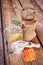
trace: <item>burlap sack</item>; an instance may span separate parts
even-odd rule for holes
[[[23,39],[26,41],[30,41],[34,38],[36,37],[35,29],[36,27],[36,23],[29,25],[23,24]]]

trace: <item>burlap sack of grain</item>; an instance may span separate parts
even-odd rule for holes
[[[26,24],[28,25],[24,24],[23,25],[23,39],[26,41],[30,41],[34,38],[36,37],[36,31],[35,33],[36,23],[35,23],[30,25]]]

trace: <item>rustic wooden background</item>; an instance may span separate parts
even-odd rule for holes
[[[42,24],[43,25],[43,0],[1,0],[2,3],[2,16],[3,16],[3,25],[4,25],[4,30],[6,26],[8,26],[11,23],[11,21],[13,18],[17,18],[21,20],[24,21],[24,20],[22,20],[20,12],[22,10],[22,8],[24,8],[24,7],[33,7],[35,10],[37,12],[38,18],[37,21],[42,23]],[[5,48],[6,48],[6,51],[5,52],[6,52],[6,63],[7,65],[43,65],[43,49],[42,46],[41,47],[40,49],[35,49],[36,53],[37,60],[36,61],[32,61],[31,63],[26,63],[26,62],[24,62],[20,59],[17,58],[17,56],[14,56],[14,55],[10,54],[7,53],[7,47],[5,42]],[[35,41],[36,43],[40,43],[41,45],[43,45],[43,26],[42,26],[42,28],[39,28],[41,26],[37,27],[37,35],[38,35],[38,38],[36,36]],[[3,63],[3,46],[2,46],[2,34],[1,34],[1,25],[0,25],[0,57],[1,59],[0,59],[1,61],[0,61],[0,65],[3,65],[3,64],[1,64],[1,63]],[[14,59],[13,57],[15,57]],[[12,63],[14,61],[14,63]],[[39,40],[41,40],[39,41]],[[40,42],[41,41],[41,43]],[[0,24],[1,24],[1,23]],[[39,38],[39,39],[38,38]],[[17,63],[18,62],[18,63]]]

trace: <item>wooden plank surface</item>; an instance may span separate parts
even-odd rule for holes
[[[43,65],[42,59],[43,60],[43,56],[42,57],[43,49],[37,49],[35,50],[36,51],[37,60],[36,61],[34,61],[31,63],[32,65]],[[24,0],[25,1],[25,3],[23,2],[23,0],[20,0],[21,4],[22,4],[22,7],[25,3],[29,3],[30,0],[28,0],[26,1],[26,0]],[[36,9],[35,10],[37,10],[37,13],[39,13],[39,15],[41,15],[40,17],[42,17],[42,15],[41,15],[42,13],[41,14],[37,7],[35,6],[34,8],[36,7]],[[38,42],[37,39],[35,38],[35,41]],[[29,6],[29,4],[27,5],[26,6]],[[40,34],[39,30],[38,32]],[[34,6],[35,4],[33,6]],[[39,55],[41,55],[39,56]],[[31,4],[32,4],[32,3]],[[24,6],[25,7],[25,6]],[[42,18],[41,18],[42,19]],[[39,20],[40,20],[40,19]],[[42,21],[42,20],[41,20]],[[38,29],[37,30],[38,30]],[[42,38],[41,38],[42,39]],[[41,62],[40,62],[41,61]]]
[[[42,44],[43,47],[43,12],[38,5],[35,0],[30,0],[33,5],[35,9],[38,13],[38,17],[37,22],[38,22],[36,28],[37,33],[40,40]],[[42,1],[42,3],[43,3],[43,2]],[[41,5],[41,4],[40,3],[40,5]],[[39,34],[39,32],[40,32],[40,33]]]
[[[21,20],[22,21],[23,21],[20,14],[22,12],[19,12],[23,9],[22,8],[29,7],[30,6],[34,8],[34,7],[30,1],[30,0],[25,1],[27,0],[18,0],[20,1],[17,0],[10,0],[12,1],[8,0],[2,0],[2,8],[3,18],[4,28],[8,26],[11,22],[11,21],[13,18],[17,18]],[[22,59],[21,59],[18,57],[12,54],[7,55],[9,61],[8,63],[8,65],[10,61],[10,65],[20,65],[18,64],[23,65],[43,65],[43,61],[42,63],[43,59],[43,49],[41,48],[39,49],[35,49],[36,54],[37,58],[37,60],[30,63],[23,62]],[[35,37],[35,42],[38,43],[39,43],[38,39],[36,38]],[[22,6],[21,8],[20,2],[21,2]],[[13,62],[14,59],[14,64]],[[30,3],[30,4],[29,5],[29,3]],[[7,7],[6,8],[6,6],[7,6]],[[19,16],[18,17],[18,15],[19,15]],[[13,58],[13,59],[12,60],[12,58]],[[41,61],[41,62],[40,63],[40,61]]]
[[[11,20],[11,14],[12,16],[11,9],[8,4],[10,3],[6,0],[2,0],[2,11],[3,21],[4,29],[10,24]],[[9,65],[9,59],[7,50],[7,46],[6,48],[6,62],[7,60],[6,64]],[[6,40],[5,42],[5,47],[6,45]],[[13,16],[12,17],[14,17],[14,13]],[[4,5],[4,6],[3,7],[3,5]],[[6,7],[7,7],[7,8],[6,9]],[[6,12],[5,13],[5,11],[6,11]]]
[[[2,36],[1,24],[1,9],[0,12],[0,65],[4,65],[4,60],[3,51],[3,47]]]
[[[34,8],[30,1],[29,0],[25,1],[27,0],[18,0],[21,4],[23,8],[31,7]]]
[[[36,2],[43,11],[43,0],[37,0],[39,1],[35,0]]]

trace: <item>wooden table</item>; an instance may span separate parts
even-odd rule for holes
[[[1,18],[1,6],[0,9],[0,65],[4,65],[4,53],[3,49],[4,51],[3,47],[4,47],[3,43],[2,32],[2,27],[1,23],[2,25]]]
[[[33,0],[2,0],[2,13],[3,21],[4,29],[10,24],[12,19],[14,18],[18,18],[19,20],[23,21],[25,20],[22,20],[20,11],[22,11],[22,8],[29,7],[33,7],[39,16],[40,14],[41,16],[38,17],[38,18],[42,17],[42,11],[40,10],[38,6],[37,6]],[[6,57],[7,65],[43,65],[43,50],[42,46],[38,49],[35,49],[37,60],[35,61],[30,62],[32,63],[27,63],[22,60],[16,56],[12,54],[9,53],[8,55],[7,48],[6,46]],[[42,45],[41,43],[39,38],[40,36],[37,34],[39,36],[38,39],[36,36],[35,41],[36,43],[40,43]],[[37,20],[39,21],[40,19]],[[36,32],[39,33],[41,32]],[[4,36],[4,38],[5,38],[5,37]],[[6,44],[6,43],[5,42],[5,44]],[[13,63],[13,61],[14,61],[14,62]]]

